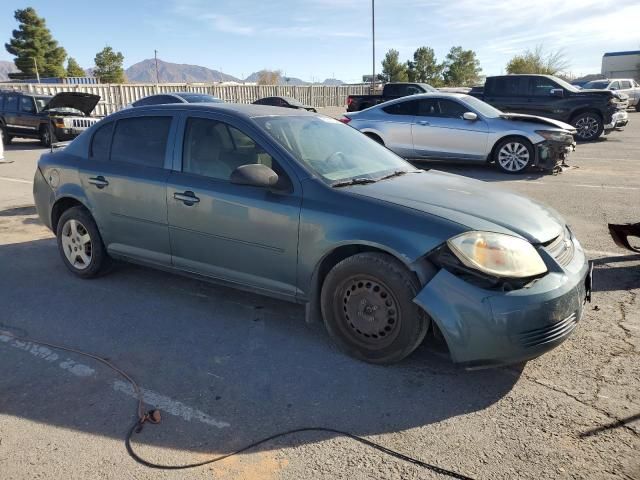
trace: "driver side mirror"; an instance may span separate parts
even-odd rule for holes
[[[278,181],[278,175],[270,168],[262,164],[249,164],[239,166],[231,173],[230,180],[232,184],[253,186],[257,187],[268,188],[274,187]]]
[[[465,120],[472,121],[476,121],[478,118],[477,114],[473,112],[465,112],[463,115],[463,119]]]
[[[559,97],[563,97],[564,95],[564,90],[560,88],[552,88],[550,91],[550,95],[552,96]]]

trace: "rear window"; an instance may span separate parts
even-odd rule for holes
[[[93,160],[100,161],[108,161],[109,157],[109,152],[114,122],[110,122],[98,128],[94,134],[92,139],[90,156]]]
[[[128,118],[117,121],[111,148],[111,161],[130,163],[149,167],[164,168],[166,146],[172,118],[168,116],[158,116],[156,117],[144,117]]]

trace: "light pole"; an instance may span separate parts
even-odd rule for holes
[[[371,94],[375,93],[375,82],[376,78],[375,67],[375,0],[371,0],[372,20],[372,81],[371,79],[372,84],[371,88],[372,90]]]
[[[157,54],[157,50],[154,49],[155,68],[156,78],[156,84],[159,84],[159,78],[158,65]]]
[[[40,83],[40,78],[38,70],[37,62],[36,57],[32,57],[34,64],[36,74],[37,82],[38,83]]]

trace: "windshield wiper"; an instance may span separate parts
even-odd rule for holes
[[[422,171],[423,170],[419,170],[409,171],[399,170],[385,176],[378,178],[378,180],[382,180],[394,177],[403,175],[409,173],[421,173]]]
[[[335,188],[340,187],[355,185],[360,185],[372,183],[375,183],[377,180],[369,178],[359,177],[360,178],[355,178],[348,180],[334,183],[334,184],[330,185]]]

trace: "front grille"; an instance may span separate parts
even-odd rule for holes
[[[570,231],[565,227],[562,234],[545,246],[545,248],[550,255],[562,266],[567,266],[573,258],[575,251],[574,243],[571,237]]]
[[[524,332],[518,335],[518,338],[523,347],[528,348],[533,347],[557,340],[570,334],[578,323],[578,313],[574,312],[563,320],[554,324]]]
[[[72,127],[75,128],[87,128],[91,126],[99,120],[95,119],[75,119],[74,117]]]

